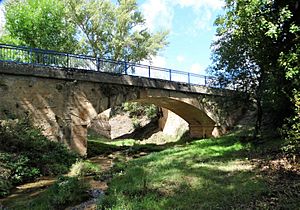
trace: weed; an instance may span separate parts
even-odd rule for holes
[[[51,186],[47,189],[40,195],[34,199],[29,202],[24,203],[20,203],[15,206],[14,205],[14,209],[35,210],[45,209],[52,210],[63,209],[67,206],[71,205],[75,205],[79,203],[88,197],[87,191],[88,185],[84,181],[79,179],[76,177],[65,177],[61,176],[63,177],[59,177],[58,181]]]
[[[79,160],[81,161],[78,161],[74,164],[71,167],[70,171],[68,175],[73,177],[75,176],[84,177],[82,176],[93,175],[97,175],[100,171],[100,167],[98,165],[94,164],[87,160],[83,161],[84,160]]]

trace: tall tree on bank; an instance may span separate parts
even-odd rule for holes
[[[80,36],[80,43],[84,46],[84,50],[94,56],[105,57],[115,60],[124,60],[134,62],[138,62],[146,59],[150,59],[154,56],[167,44],[166,40],[167,32],[158,32],[153,34],[149,32],[145,25],[145,20],[138,8],[136,0],[118,0],[116,5],[108,0],[65,0],[70,20],[77,26]]]
[[[104,57],[115,60],[124,60],[134,62],[138,62],[146,59],[150,59],[166,46],[166,42],[167,32],[150,33],[145,24],[145,20],[138,8],[136,0],[120,0],[115,4],[108,0],[7,0],[5,4],[6,34],[1,37],[2,42],[16,44],[45,49],[62,51],[80,53],[95,56]]]
[[[250,93],[256,103],[257,115],[255,136],[259,134],[264,113],[273,116],[273,123],[277,126],[282,125],[284,118],[291,114],[294,101],[290,102],[289,98],[293,98],[293,89],[299,89],[299,39],[300,25],[299,16],[300,8],[299,0],[284,1],[280,0],[226,0],[225,14],[216,20],[218,40],[213,43],[213,58],[214,62],[211,68],[212,73],[218,76],[223,86],[230,86],[234,85],[244,91]]]
[[[48,49],[60,51],[75,51],[78,47],[75,37],[76,33],[75,26],[71,24],[71,22],[66,19],[66,14],[65,7],[62,1],[54,0],[9,0],[5,2],[5,16],[6,22],[5,26],[6,30],[5,34],[1,38],[1,42],[28,46],[36,48]]]

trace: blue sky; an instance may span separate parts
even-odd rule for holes
[[[161,30],[167,30],[170,32],[168,38],[169,45],[153,59],[152,65],[201,74],[206,74],[205,70],[211,63],[210,59],[211,53],[210,46],[215,36],[215,28],[213,25],[215,18],[222,13],[223,0],[137,0],[139,6],[146,19],[147,27],[153,32]],[[3,14],[0,13],[0,19],[3,19]],[[2,24],[0,20],[0,30]]]
[[[216,19],[217,15],[222,14],[222,8],[224,4],[223,0],[138,0],[138,3],[146,19],[147,25],[151,31],[167,30],[171,31],[168,37],[169,44],[157,57],[153,58],[153,65],[186,71],[201,74],[206,74],[205,70],[211,63],[210,59],[211,53],[210,46],[215,36],[215,28],[213,25],[214,20]]]

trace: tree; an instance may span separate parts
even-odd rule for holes
[[[62,51],[75,51],[78,47],[75,35],[76,35],[75,26],[70,23],[66,18],[65,8],[63,2],[55,0],[9,0],[5,2],[5,16],[6,22],[5,26],[6,30],[6,34],[1,38],[2,42],[21,45],[25,45],[30,47]]]
[[[299,69],[299,29],[300,23],[299,19],[300,5],[299,0],[286,1],[278,0],[226,0],[225,15],[218,18],[215,23],[218,27],[217,32],[218,40],[213,43],[213,58],[214,62],[211,68],[211,72],[219,77],[223,86],[230,86],[237,85],[238,88],[251,94],[256,104],[257,115],[255,136],[260,133],[262,121],[263,113],[268,113],[269,116],[273,116],[274,123],[279,126],[283,123],[283,119],[291,113],[292,108],[292,104],[289,99],[292,95],[292,89],[299,86]],[[295,73],[298,77],[288,78]]]
[[[104,57],[116,60],[122,60],[134,62],[139,62],[145,59],[150,59],[154,56],[167,44],[166,40],[167,32],[150,33],[145,24],[145,20],[142,15],[137,6],[136,0],[118,0],[117,5],[107,0],[65,0],[68,13],[70,19],[77,27],[81,38],[80,42],[84,47],[84,51],[94,56]]]
[[[5,4],[6,34],[1,37],[2,42],[46,49],[78,53],[107,58],[114,60],[123,60],[133,62],[139,62],[146,59],[150,59],[158,53],[167,44],[166,39],[168,32],[164,31],[163,32],[151,33],[147,28],[145,24],[145,20],[138,8],[136,0],[118,0],[116,5],[108,0],[8,0]]]

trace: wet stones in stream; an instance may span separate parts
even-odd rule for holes
[[[69,207],[66,209],[64,210],[93,210],[97,208],[97,204],[98,200],[102,198],[104,195],[104,191],[100,189],[90,189],[88,192],[89,196],[90,194],[91,199],[78,205],[73,207]]]

